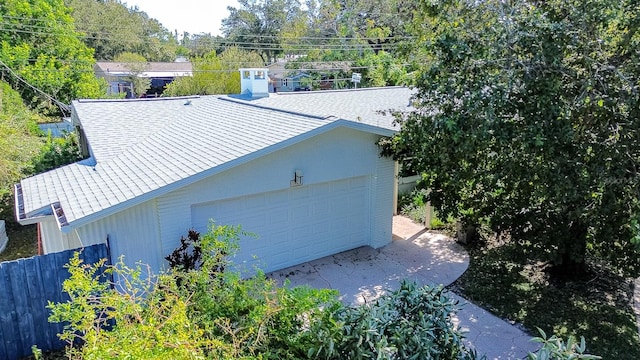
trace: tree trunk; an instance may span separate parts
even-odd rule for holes
[[[567,236],[561,244],[559,248],[560,254],[560,263],[554,266],[554,274],[561,277],[577,278],[586,273],[586,257],[587,237],[588,227],[580,221],[573,221],[569,227]]]

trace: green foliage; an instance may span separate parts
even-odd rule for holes
[[[425,209],[427,191],[423,189],[416,188],[410,192],[399,196],[399,200],[398,205],[400,209],[401,214],[408,217],[413,221],[420,224],[424,224],[426,220],[426,207]]]
[[[359,59],[356,63],[356,67],[363,67],[363,74],[364,82],[361,86],[372,86],[376,87],[398,85],[407,85],[411,82],[407,71],[407,67],[404,63],[404,58],[395,56],[388,52],[380,50],[377,54],[371,53]]]
[[[136,53],[151,61],[175,61],[178,45],[174,35],[156,20],[151,18],[145,13],[136,8],[128,8],[125,2],[114,0],[104,1],[64,0],[65,5],[71,9],[71,14],[75,21],[75,28],[83,35],[82,41],[89,47],[95,50],[95,58],[99,60],[113,60],[119,54],[125,52]]]
[[[31,159],[39,154],[42,144],[42,139],[39,135],[37,123],[42,118],[27,108],[24,104],[19,93],[12,89],[6,82],[0,81],[0,134],[3,134],[0,138],[0,218],[9,220],[13,219],[13,205],[12,188],[14,184],[24,177],[32,173]]]
[[[280,33],[288,24],[295,23],[300,13],[300,0],[238,0],[239,7],[228,7],[229,16],[222,21],[222,31],[228,41],[232,43],[242,43],[253,50],[257,51],[264,63],[275,61],[275,57],[282,52],[281,42],[282,38]]]
[[[22,101],[19,94],[15,91],[5,82],[0,82],[0,134],[3,134],[0,138],[0,195],[7,192],[14,183],[26,174],[30,173],[30,160],[37,154],[40,149],[42,142],[38,135],[37,121],[41,118],[26,108]]]
[[[422,17],[415,23],[421,39],[411,56],[421,63],[416,102],[418,110],[402,118],[402,130],[385,147],[383,152],[405,162],[409,168],[425,173],[432,203],[441,213],[463,219],[472,224],[488,222],[494,231],[507,231],[516,239],[539,250],[538,257],[555,262],[562,271],[583,272],[587,252],[610,260],[622,270],[631,273],[640,271],[638,249],[631,241],[638,232],[630,226],[631,220],[640,218],[640,135],[639,72],[637,57],[639,15],[631,1],[594,0],[589,2],[556,0],[535,3],[494,1],[474,2],[459,1],[441,2],[422,1]]]
[[[192,77],[181,77],[168,84],[163,95],[168,96],[201,95],[228,94],[240,94],[240,74],[238,69],[244,67],[262,67],[263,63],[257,53],[243,50],[237,47],[229,47],[219,55],[214,52],[209,53],[205,57],[192,60],[194,72]]]
[[[72,344],[82,344],[80,348],[67,347],[68,356],[75,358],[92,359],[123,357],[147,359],[156,358],[175,358],[180,359],[201,358],[226,359],[249,358],[294,359],[303,349],[298,341],[304,331],[305,324],[321,312],[321,304],[337,302],[334,291],[303,288],[277,287],[273,281],[265,278],[263,274],[244,280],[240,275],[229,270],[231,263],[225,254],[234,254],[241,228],[212,225],[208,233],[198,238],[202,250],[201,267],[196,270],[178,269],[169,273],[156,276],[142,271],[140,267],[132,269],[120,262],[103,273],[100,269],[103,263],[90,266],[83,265],[76,255],[68,265],[71,276],[62,286],[72,299],[66,303],[50,304],[52,312],[50,321],[67,323],[61,338]],[[116,278],[114,285],[104,281],[105,274]]]
[[[0,20],[3,24],[3,30],[0,34],[0,60],[31,85],[67,104],[73,99],[82,98],[95,98],[103,95],[104,84],[96,78],[93,72],[93,51],[82,43],[74,27],[74,22],[62,0],[10,0],[0,3]],[[33,108],[39,108],[54,114],[60,111],[49,100],[12,75],[11,80],[19,90],[23,98]]]
[[[219,345],[202,338],[202,331],[191,322],[188,316],[188,304],[182,297],[172,277],[165,275],[154,277],[147,273],[145,277],[140,267],[134,269],[127,267],[122,261],[108,269],[106,273],[99,271],[105,262],[85,266],[76,253],[67,266],[71,275],[63,284],[63,290],[69,294],[71,300],[65,303],[49,304],[51,311],[50,322],[65,322],[63,333],[59,337],[68,342],[67,354],[69,358],[96,359],[115,358],[156,359],[160,358],[189,359],[203,358],[203,349]],[[113,286],[100,277],[114,275],[119,276],[119,281]],[[73,347],[74,344],[82,347]]]
[[[547,339],[546,333],[542,329],[538,329],[540,333],[540,337],[535,338],[532,340],[543,344],[542,348],[534,354],[529,354],[526,360],[559,360],[582,359],[603,359],[599,356],[585,354],[586,349],[586,345],[584,337],[581,337],[579,345],[571,336],[566,342],[563,339],[559,338],[554,335]]]
[[[76,134],[74,133],[66,133],[63,137],[55,138],[51,136],[47,136],[46,141],[39,155],[32,159],[34,173],[39,173],[47,171],[81,160],[82,158]]]
[[[308,352],[308,358],[339,359],[475,359],[476,355],[462,344],[463,334],[456,330],[451,320],[451,316],[457,309],[456,301],[449,298],[441,287],[418,287],[414,282],[402,281],[399,289],[383,296],[372,303],[356,307],[331,307],[321,320],[311,324],[308,334],[310,345]]]
[[[71,275],[62,287],[71,296],[68,302],[48,305],[52,311],[50,321],[65,323],[62,339],[79,347],[67,347],[69,358],[96,359],[122,357],[146,359],[156,358],[267,359],[296,359],[313,358],[336,359],[364,359],[374,356],[380,359],[408,359],[416,356],[426,359],[472,359],[474,354],[461,345],[462,335],[452,326],[451,317],[456,308],[455,302],[446,296],[442,288],[418,287],[415,283],[403,282],[398,290],[377,300],[372,304],[359,307],[347,307],[340,303],[335,291],[277,285],[260,272],[248,279],[243,279],[233,268],[229,256],[236,251],[241,228],[232,226],[217,226],[212,224],[207,234],[201,235],[195,243],[201,248],[200,263],[196,270],[179,266],[170,272],[156,276],[143,271],[141,267],[129,268],[121,261],[103,271],[104,262],[85,266],[76,254],[67,266]],[[111,275],[116,279],[115,284],[106,281]]]

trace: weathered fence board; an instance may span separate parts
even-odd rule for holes
[[[64,329],[62,324],[53,324],[48,322],[49,311],[46,307],[49,301],[56,302],[68,301],[68,295],[62,291],[62,282],[69,277],[68,271],[64,266],[78,249],[0,263],[0,359],[16,359],[31,355],[31,349],[34,344],[42,350],[53,350],[62,348],[65,344],[56,336]],[[108,256],[106,245],[102,244],[84,248],[80,256],[86,264],[94,263]]]
[[[4,220],[0,220],[0,253],[2,253],[5,249],[8,243],[8,237],[6,231],[5,221]]]

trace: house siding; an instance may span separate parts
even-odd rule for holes
[[[288,189],[295,170],[302,170],[304,187],[363,176],[369,178],[369,200],[385,202],[368,206],[371,212],[368,216],[374,216],[367,232],[368,243],[375,246],[381,246],[391,241],[393,174],[393,160],[379,157],[376,142],[379,136],[347,128],[339,128],[239,166],[158,198],[158,210],[163,257],[178,246],[180,237],[186,234],[187,230],[197,225],[192,223],[192,205]],[[379,174],[384,171],[389,174]]]
[[[42,240],[43,250],[44,254],[59,252],[69,249],[82,247],[83,245],[75,232],[68,233],[62,233],[59,229],[55,218],[52,216],[39,223],[40,231],[40,235]]]
[[[125,263],[131,266],[141,263],[148,264],[155,272],[166,267],[165,257],[179,245],[179,239],[191,228],[201,225],[192,223],[194,206],[218,201],[270,193],[276,193],[291,189],[290,185],[295,169],[303,172],[303,186],[294,189],[296,194],[305,194],[311,190],[318,191],[314,196],[322,198],[321,190],[331,189],[331,184],[349,182],[357,185],[358,192],[364,189],[365,197],[359,206],[365,211],[364,231],[353,239],[354,246],[367,244],[377,248],[391,242],[392,203],[394,164],[391,159],[379,157],[376,143],[377,135],[346,128],[338,128],[331,131],[233,168],[200,181],[89,224],[80,227],[70,234],[61,234],[54,219],[42,223],[43,235],[47,237],[47,246],[56,251],[101,243],[109,239],[110,251],[113,256],[124,255]]]
[[[372,179],[374,191],[372,191],[373,198],[371,202],[372,236],[371,246],[375,248],[381,247],[389,243],[392,238],[392,221],[394,209],[395,164],[391,158],[379,157],[377,164],[376,176]]]
[[[114,257],[112,261],[116,262],[119,255],[124,255],[124,260],[127,265],[134,266],[138,263],[148,264],[153,269],[160,269],[163,262],[163,254],[160,241],[160,231],[157,206],[156,200],[151,200],[97,221],[78,228],[77,232],[85,246],[106,242],[109,238],[110,252]]]

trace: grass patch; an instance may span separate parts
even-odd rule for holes
[[[633,281],[613,273],[606,268],[592,263],[586,276],[576,280],[555,280],[548,275],[548,264],[522,259],[533,258],[530,254],[523,253],[522,247],[513,242],[499,243],[495,241],[481,246],[468,247],[470,258],[470,266],[463,276],[450,286],[452,290],[501,317],[524,325],[532,335],[537,334],[536,327],[565,338],[569,336],[579,337],[584,335],[587,345],[587,352],[601,356],[605,359],[640,359],[640,339],[633,306]]]
[[[0,254],[0,261],[7,261],[34,256],[37,254],[37,230],[36,225],[29,225],[25,226],[17,225],[11,225],[7,224],[7,235],[9,239],[6,249]]]

